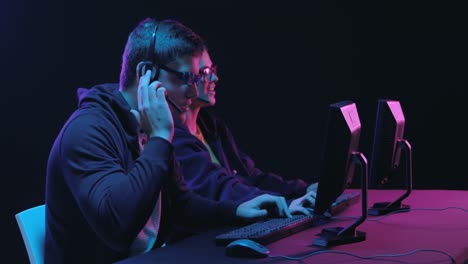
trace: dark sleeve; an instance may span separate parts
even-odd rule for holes
[[[94,231],[107,245],[115,250],[122,252],[128,249],[139,231],[143,227],[155,206],[163,180],[167,177],[169,166],[169,158],[172,152],[172,144],[161,138],[154,138],[149,141],[141,155],[135,162],[134,166],[125,171],[124,165],[129,161],[125,159],[125,152],[131,160],[130,152],[123,138],[108,120],[90,114],[86,114],[72,120],[63,132],[59,152],[61,158],[60,163],[64,178],[72,193],[83,215]]]
[[[212,162],[208,150],[198,139],[187,133],[177,133],[177,129],[174,140],[176,160],[180,163],[182,173],[189,187],[197,193],[205,197],[218,201],[233,200],[233,201],[242,202],[249,200],[262,194],[271,193],[269,194],[277,195],[276,193],[262,190],[245,184],[235,177],[227,173],[225,169],[217,164]]]
[[[214,223],[234,223],[238,220],[236,216],[236,208],[241,203],[232,201],[218,202],[203,198],[189,191],[183,179],[177,172],[177,167],[174,167],[173,146],[166,140],[158,137],[150,138],[141,154],[135,161],[134,165],[126,171],[122,164],[126,163],[123,153],[131,154],[121,136],[117,134],[117,130],[109,129],[110,125],[106,119],[98,120],[89,114],[71,122],[63,134],[60,150],[62,159],[61,163],[66,181],[69,186],[82,213],[95,232],[108,245],[115,250],[124,252],[128,249],[138,233],[147,221],[154,208],[162,186],[169,186],[176,214],[197,225],[208,226]]]
[[[178,163],[174,160],[172,164],[173,173],[171,175],[171,180],[168,186],[171,201],[174,201],[174,206],[172,211],[174,222],[190,227],[194,227],[211,228],[220,224],[237,224],[240,220],[236,215],[236,209],[242,201],[234,201],[230,200],[216,201],[200,195],[192,191],[187,184],[179,169]]]
[[[244,153],[239,152],[240,156],[245,168],[249,171],[249,177],[245,177],[244,175],[240,174],[236,174],[236,177],[240,177],[249,184],[257,187],[261,189],[279,193],[287,199],[296,198],[303,196],[306,192],[308,185],[306,182],[301,179],[292,179],[288,180],[280,176],[270,172],[264,172],[255,166],[254,160]]]

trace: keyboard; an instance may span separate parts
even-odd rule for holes
[[[357,192],[352,192],[343,194],[338,197],[336,201],[332,203],[330,210],[329,209],[330,216],[334,216],[339,214],[345,210],[349,207],[359,202],[360,198],[361,192]]]
[[[215,237],[215,242],[217,246],[225,246],[231,242],[238,239],[249,239],[261,244],[265,245],[294,234],[309,228],[326,224],[331,221],[331,216],[338,214],[350,206],[360,201],[360,192],[352,192],[350,193],[342,194],[332,205],[330,210],[324,215],[295,215],[291,218],[272,218],[260,221],[220,234]]]

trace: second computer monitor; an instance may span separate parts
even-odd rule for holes
[[[324,146],[322,155],[323,159],[321,163],[320,175],[315,208],[315,214],[323,214],[329,209],[331,205],[344,191],[349,186],[353,179],[354,173],[354,163],[352,159],[353,154],[358,151],[361,125],[356,105],[354,102],[346,100],[329,105],[327,124],[325,134]]]
[[[401,150],[398,146],[398,142],[404,139],[405,119],[402,108],[399,101],[388,99],[379,99],[377,106],[376,119],[370,164],[369,188],[396,188],[402,185],[404,181],[401,170],[399,168],[401,156]]]

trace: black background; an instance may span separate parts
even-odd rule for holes
[[[139,21],[147,17],[178,19],[204,37],[210,47],[212,58],[219,66],[220,81],[217,87],[218,111],[228,122],[241,148],[252,156],[259,167],[289,177],[313,178],[320,157],[328,104],[347,99],[356,102],[362,124],[361,149],[368,157],[378,98],[400,99],[406,118],[405,136],[413,147],[414,188],[455,189],[468,189],[466,165],[467,139],[465,100],[467,85],[467,19],[465,6],[444,1],[408,1],[381,3],[345,1],[286,1],[276,4],[247,1],[104,1],[61,2],[20,0],[0,3],[1,54],[0,65],[2,128],[2,209],[1,226],[7,247],[5,259],[11,256],[15,263],[27,262],[27,256],[13,215],[22,210],[44,202],[45,171],[49,150],[59,130],[76,105],[76,88],[107,82],[117,82],[120,70],[121,55],[128,34]]]

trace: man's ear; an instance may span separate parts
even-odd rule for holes
[[[157,66],[156,66],[150,61],[143,61],[137,64],[136,71],[137,79],[140,79],[149,69],[151,72],[151,74],[150,83],[157,79],[159,74],[159,70]]]

